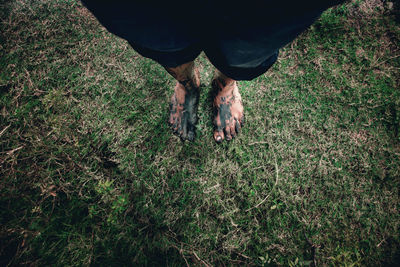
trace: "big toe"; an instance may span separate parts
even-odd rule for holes
[[[214,139],[217,143],[221,143],[224,139],[224,135],[223,131],[217,130],[215,130],[214,133]]]
[[[190,124],[186,125],[186,131],[184,131],[184,136],[183,134],[182,138],[189,141],[193,141],[195,138],[195,126],[189,123]]]

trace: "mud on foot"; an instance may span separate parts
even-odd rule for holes
[[[170,107],[170,111],[169,124],[173,130],[174,134],[178,135],[183,141],[186,140],[193,141],[195,137],[195,126],[198,119],[197,115],[197,111],[199,99],[199,91],[200,81],[197,73],[193,80],[186,80],[181,82],[177,82],[176,87],[175,85],[174,93],[171,98]]]
[[[225,84],[217,78],[212,81],[213,88],[215,91],[215,95],[213,104],[214,112],[214,138],[217,143],[221,143],[225,139],[229,141],[236,137],[244,123],[244,116],[242,100],[237,85],[236,80],[229,84]]]

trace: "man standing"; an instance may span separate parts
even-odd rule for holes
[[[200,94],[199,90],[200,84],[199,73],[193,61],[203,50],[216,69],[212,84],[215,91],[213,103],[214,111],[214,140],[219,143],[225,139],[230,140],[238,134],[244,122],[244,110],[237,80],[251,80],[267,71],[277,60],[279,49],[294,39],[318,18],[324,10],[344,0],[307,0],[303,1],[293,0],[264,0],[230,1],[225,0],[203,1],[191,3],[187,1],[175,1],[81,0],[84,4],[110,32],[127,40],[138,53],[159,63],[177,80],[171,100],[169,122],[174,133],[183,139],[192,141],[195,137],[195,126],[197,122],[197,108]]]

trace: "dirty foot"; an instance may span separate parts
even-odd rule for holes
[[[236,81],[231,79],[223,79],[215,78],[212,83],[213,88],[215,91],[215,95],[213,104],[214,110],[214,138],[217,143],[221,143],[225,139],[229,141],[233,139],[239,132],[244,122],[244,115],[242,101],[241,96],[238,89]]]
[[[185,80],[177,83],[174,90],[174,93],[171,98],[170,107],[170,112],[169,123],[174,133],[180,137],[183,141],[186,140],[193,141],[195,137],[195,126],[197,122],[197,110],[199,98],[199,89],[200,83],[198,71],[196,70],[194,73],[193,78],[189,80]]]

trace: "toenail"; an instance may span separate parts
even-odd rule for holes
[[[187,140],[192,141],[194,140],[194,132],[189,132],[187,135]]]

